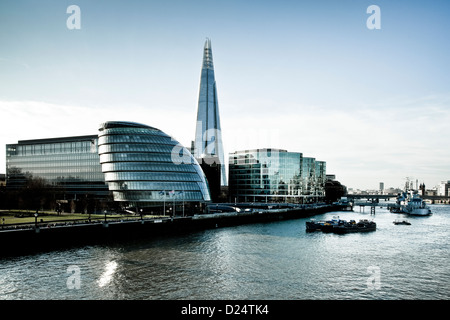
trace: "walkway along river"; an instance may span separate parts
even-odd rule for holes
[[[343,208],[342,206],[321,204],[323,205],[305,205],[301,206],[269,209],[243,210],[239,212],[229,212],[206,214],[184,217],[179,216],[153,219],[118,220],[75,223],[67,223],[55,225],[46,223],[17,229],[8,229],[0,230],[0,243],[8,244],[0,249],[0,256],[17,255],[41,251],[57,249],[80,245],[107,243],[151,237],[164,234],[177,234],[212,228],[231,226],[242,224],[271,221],[285,219],[293,219],[310,216]]]

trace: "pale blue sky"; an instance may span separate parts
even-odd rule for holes
[[[450,44],[449,1],[374,0],[320,1],[258,1],[254,0],[224,1],[140,1],[91,1],[72,0],[37,1],[1,0],[0,8],[0,144],[14,143],[18,140],[72,135],[95,134],[99,123],[110,120],[136,121],[160,128],[187,146],[194,137],[197,99],[203,46],[206,37],[211,38],[217,83],[225,152],[251,148],[276,147],[298,152],[327,162],[327,172],[335,174],[347,187],[376,189],[382,180],[388,188],[402,186],[406,177],[412,177],[431,187],[443,180],[450,180],[450,154],[448,128],[450,121]],[[381,30],[370,30],[366,27],[367,7],[374,4],[381,8]],[[81,30],[68,30],[66,8],[73,3],[81,8]],[[0,173],[5,171],[5,156],[0,158]]]

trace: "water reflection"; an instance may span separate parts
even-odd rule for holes
[[[113,277],[118,265],[117,262],[113,261],[111,261],[107,263],[105,267],[105,270],[98,281],[97,280],[98,285],[100,288],[105,286],[109,283],[110,283],[113,278]]]

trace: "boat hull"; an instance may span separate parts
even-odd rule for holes
[[[333,233],[342,234],[347,233],[368,232],[376,230],[376,223],[372,221],[362,220],[357,223],[353,220],[349,222],[342,220],[335,220],[331,221],[322,221],[318,222],[314,221],[306,222],[306,231],[321,231],[325,233]]]
[[[306,222],[306,230],[312,232],[317,231],[321,231],[323,226],[322,224],[314,222]]]
[[[411,223],[405,220],[401,221],[394,221],[393,223],[396,225],[411,225]]]
[[[416,208],[418,209],[413,209],[409,211],[405,212],[411,215],[420,216],[424,216],[431,215],[431,210],[430,210],[427,208]]]
[[[356,227],[352,227],[338,226],[333,228],[333,233],[341,234],[350,233],[369,232],[376,231],[376,225],[372,226]]]
[[[390,207],[390,211],[393,213],[401,213],[418,216],[425,216],[433,214],[430,209],[423,200],[418,194],[411,191],[407,195],[406,190],[403,194],[398,196],[397,199],[396,204]]]
[[[310,221],[306,222],[306,231],[311,232],[319,231],[326,232],[335,225],[342,223],[339,217],[333,217],[333,219],[331,220],[323,220],[317,221],[313,219]]]

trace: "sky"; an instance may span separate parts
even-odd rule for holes
[[[261,148],[277,148],[297,152],[327,163],[327,172],[349,188],[378,189],[381,181],[387,187],[403,187],[407,177],[430,188],[450,178],[449,126],[450,122],[450,1],[446,0],[308,0],[225,0],[104,1],[100,0],[1,0],[0,5],[0,142],[1,146],[22,140],[96,134],[101,123],[114,120],[138,122],[158,128],[189,148],[194,136],[203,48],[206,38],[211,38],[225,155],[238,150]],[[5,156],[0,156],[0,174],[6,171]],[[379,17],[367,9],[372,5],[379,6]],[[367,20],[379,23],[379,29],[368,28]],[[79,15],[67,8],[72,5],[79,6]],[[79,22],[79,28],[73,28],[74,22]]]

